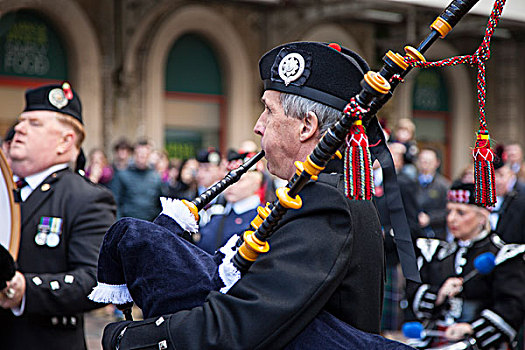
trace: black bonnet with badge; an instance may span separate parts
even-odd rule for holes
[[[25,95],[26,102],[26,106],[23,112],[42,110],[54,111],[72,116],[81,123],[83,123],[82,116],[82,108],[80,99],[67,81],[61,84],[54,84],[42,86],[37,88],[28,90]]]
[[[328,44],[316,42],[294,42],[274,48],[265,54],[259,62],[260,75],[264,83],[264,90],[273,90],[298,95],[324,104],[342,111],[352,97],[359,93],[361,89],[360,83],[364,75],[369,69],[367,63],[356,53],[337,44]]]

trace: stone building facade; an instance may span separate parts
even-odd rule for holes
[[[375,70],[380,69],[382,57],[389,49],[401,53],[406,43],[415,46],[428,34],[428,26],[442,10],[383,0],[318,0],[203,1],[171,0],[0,0],[0,101],[4,107],[0,111],[0,136],[14,122],[23,105],[23,91],[28,87],[51,81],[69,80],[82,98],[87,132],[86,149],[102,145],[109,153],[114,142],[124,135],[131,141],[147,136],[159,147],[166,147],[172,156],[186,157],[202,146],[236,147],[245,139],[257,140],[252,128],[262,108],[259,99],[263,88],[258,76],[258,59],[267,50],[283,42],[306,40],[338,42],[360,53]],[[379,114],[391,128],[400,117],[414,118],[420,143],[435,146],[443,152],[445,175],[454,177],[470,159],[469,151],[477,129],[476,72],[471,67],[462,66],[420,73],[414,70],[396,91],[393,98]],[[525,69],[525,22],[513,19],[503,19],[493,41],[492,56],[487,65],[487,115],[492,138],[501,144],[511,140],[525,143],[523,113],[525,102],[523,97]],[[429,60],[474,52],[481,41],[487,20],[486,16],[468,15],[446,39],[436,43],[425,56]],[[59,72],[51,72],[49,68],[64,64],[68,66]]]

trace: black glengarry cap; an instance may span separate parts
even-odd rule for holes
[[[219,165],[221,161],[221,155],[219,151],[214,147],[207,147],[209,148],[202,149],[198,152],[196,158],[199,163],[210,163],[215,165]]]
[[[67,81],[61,84],[54,84],[42,86],[34,89],[27,90],[25,95],[26,101],[26,106],[23,112],[31,111],[44,110],[53,111],[69,115],[76,119],[83,124],[82,115],[82,108],[80,99]]]
[[[369,69],[368,65],[357,53],[336,44],[330,44],[315,42],[295,42],[276,47],[265,54],[259,62],[260,75],[264,83],[264,90],[273,90],[298,95],[324,104],[342,111],[348,103],[350,99],[361,91],[360,83],[364,75]]]

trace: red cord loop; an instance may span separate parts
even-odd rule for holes
[[[478,71],[477,78],[477,88],[479,116],[479,121],[478,140],[476,143],[474,155],[475,161],[476,203],[486,206],[491,206],[495,204],[495,196],[494,171],[491,157],[490,140],[486,121],[485,106],[486,96],[485,63],[490,57],[490,42],[495,29],[499,21],[506,0],[496,0],[489,18],[484,37],[482,42],[474,54],[447,58],[439,61],[431,62],[427,62],[419,61],[408,56],[403,57],[410,66],[422,68],[434,67],[453,66],[461,64],[468,64],[473,67],[476,66]],[[484,135],[482,140],[479,135]]]

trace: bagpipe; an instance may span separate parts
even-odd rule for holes
[[[478,0],[454,0],[431,25],[431,33],[416,47],[405,46],[406,57],[389,50],[383,59],[384,65],[379,72],[368,71],[361,83],[362,89],[360,93],[351,99],[339,121],[327,131],[313,151],[304,162],[295,162],[297,171],[286,187],[277,190],[278,202],[258,211],[258,216],[252,223],[253,230],[247,231],[237,242],[238,250],[229,269],[246,272],[259,255],[268,252],[270,248],[268,242],[277,225],[288,209],[299,209],[302,204],[298,194],[309,181],[315,181],[318,175],[347,142],[345,154],[345,192],[349,199],[371,199],[374,193],[372,170],[372,156],[379,161],[383,169],[387,200],[399,257],[403,272],[406,278],[416,282],[420,282],[413,246],[402,204],[398,187],[391,184],[396,182],[390,154],[386,148],[386,142],[375,115],[391,97],[394,90],[413,67],[426,67],[464,63],[477,64],[479,68],[478,80],[480,108],[480,127],[473,155],[475,159],[476,189],[476,198],[479,204],[490,206],[495,203],[493,157],[484,115],[484,60],[488,59],[490,39],[499,19],[505,1],[496,0],[482,45],[474,55],[451,59],[435,63],[427,63],[423,55],[438,38],[444,38],[467,12],[476,4]]]
[[[258,208],[258,214],[242,237],[234,237],[213,256],[204,252],[183,238],[185,232],[196,232],[199,211],[227,186],[235,182],[231,173],[192,202],[163,199],[163,211],[153,223],[129,218],[121,219],[108,230],[99,257],[98,284],[89,298],[95,301],[123,305],[128,309],[133,300],[142,310],[145,318],[158,316],[201,305],[210,291],[220,291],[225,293],[237,282],[256,260],[259,255],[270,251],[269,240],[288,209],[300,209],[302,204],[299,194],[306,184],[316,180],[331,159],[339,155],[345,144],[345,191],[348,198],[355,200],[370,200],[374,193],[372,174],[372,159],[377,159],[383,167],[385,183],[391,183],[385,189],[400,260],[405,277],[416,282],[420,282],[413,245],[396,181],[395,169],[383,133],[375,115],[391,97],[394,90],[413,67],[420,66],[426,62],[423,55],[438,38],[444,38],[467,12],[476,4],[478,0],[454,0],[431,25],[431,32],[416,48],[407,46],[405,56],[389,51],[383,59],[384,65],[379,72],[368,71],[361,83],[362,91],[350,100],[338,122],[327,130],[315,148],[304,162],[295,161],[296,173],[285,187],[279,188],[276,192],[278,199],[275,203]],[[318,333],[320,338],[325,334],[342,334],[342,338],[349,338],[356,333],[340,320],[336,328],[316,318],[298,337],[306,337],[316,322],[328,328]],[[139,261],[140,256],[157,256],[161,261],[163,272],[170,274],[169,281],[160,279],[149,272],[154,268],[150,261]],[[135,247],[126,241],[141,240],[140,247]],[[175,249],[178,255],[171,260],[164,257],[172,254]],[[394,341],[394,346],[400,348],[407,347]],[[132,319],[129,310],[126,317]]]

